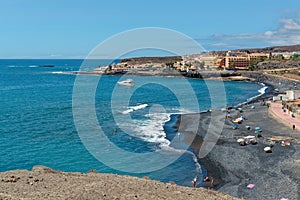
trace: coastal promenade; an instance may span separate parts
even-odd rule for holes
[[[276,118],[285,124],[291,127],[291,129],[294,124],[296,129],[296,130],[300,130],[300,120],[296,118],[291,117],[291,116],[288,112],[283,112],[282,107],[283,106],[279,103],[272,103],[269,109],[274,116]]]

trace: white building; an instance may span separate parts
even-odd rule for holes
[[[289,90],[291,91],[286,91],[286,95],[288,100],[295,100],[300,98],[300,90]]]
[[[273,101],[277,101],[281,100],[282,101],[295,100],[300,99],[300,90],[290,90],[285,92],[287,93],[285,94],[279,94],[278,96],[274,96],[273,98]]]

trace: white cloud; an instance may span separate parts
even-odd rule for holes
[[[213,46],[228,46],[228,44],[220,42],[221,43],[215,43],[211,45]]]
[[[232,49],[232,47],[241,48],[261,47],[279,45],[289,45],[300,44],[300,15],[297,19],[282,19],[278,20],[280,26],[275,30],[269,30],[262,33],[250,34],[241,34],[229,35],[215,34],[210,37],[211,43],[207,45],[203,44],[205,47],[215,49],[213,48],[228,49]]]
[[[264,35],[269,37],[273,36],[275,32],[271,31],[266,31],[264,34]]]
[[[279,32],[285,32],[289,31],[300,30],[300,24],[296,21],[292,19],[280,19],[279,22],[283,24],[282,25],[279,30]]]

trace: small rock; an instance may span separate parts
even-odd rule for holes
[[[94,169],[92,170],[90,170],[86,173],[98,173],[98,171]]]
[[[32,169],[33,172],[46,173],[56,173],[58,172],[48,167],[43,166],[39,165],[36,166],[35,165]]]

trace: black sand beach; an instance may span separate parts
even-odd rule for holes
[[[292,128],[285,125],[273,117],[266,106],[262,106],[257,102],[242,106],[242,114],[239,110],[231,109],[230,113],[233,119],[242,116],[246,116],[246,120],[235,131],[232,127],[231,118],[225,119],[226,111],[216,111],[199,114],[190,114],[181,116],[180,121],[179,132],[184,133],[186,142],[191,144],[191,146],[198,156],[200,162],[208,172],[208,176],[214,178],[215,182],[213,188],[236,197],[251,199],[280,199],[285,198],[290,199],[299,199],[300,169],[300,165],[299,160],[300,156],[299,151],[300,131],[292,131]],[[223,126],[222,131],[216,144],[209,153],[203,158],[201,151],[203,140],[207,135],[216,134],[218,128]],[[262,137],[258,138],[258,143],[254,145],[239,146],[237,142],[238,138],[250,135],[255,135],[254,130],[257,125],[262,129]],[[283,79],[281,84],[275,79],[276,85],[272,83],[272,79],[268,79],[268,84],[274,87],[280,87],[280,90],[286,90],[294,87],[294,83]],[[278,141],[273,140],[274,146],[271,153],[265,153],[263,148],[270,145],[271,138],[275,136],[280,137]],[[291,142],[290,146],[281,146],[281,140],[287,140]],[[274,91],[269,91],[271,92],[260,98],[266,98],[271,96]],[[219,135],[217,135],[209,138],[213,143]],[[255,184],[254,188],[250,189],[246,187],[249,184]],[[247,130],[245,126],[251,126],[252,130]],[[196,120],[200,117],[200,121]]]

